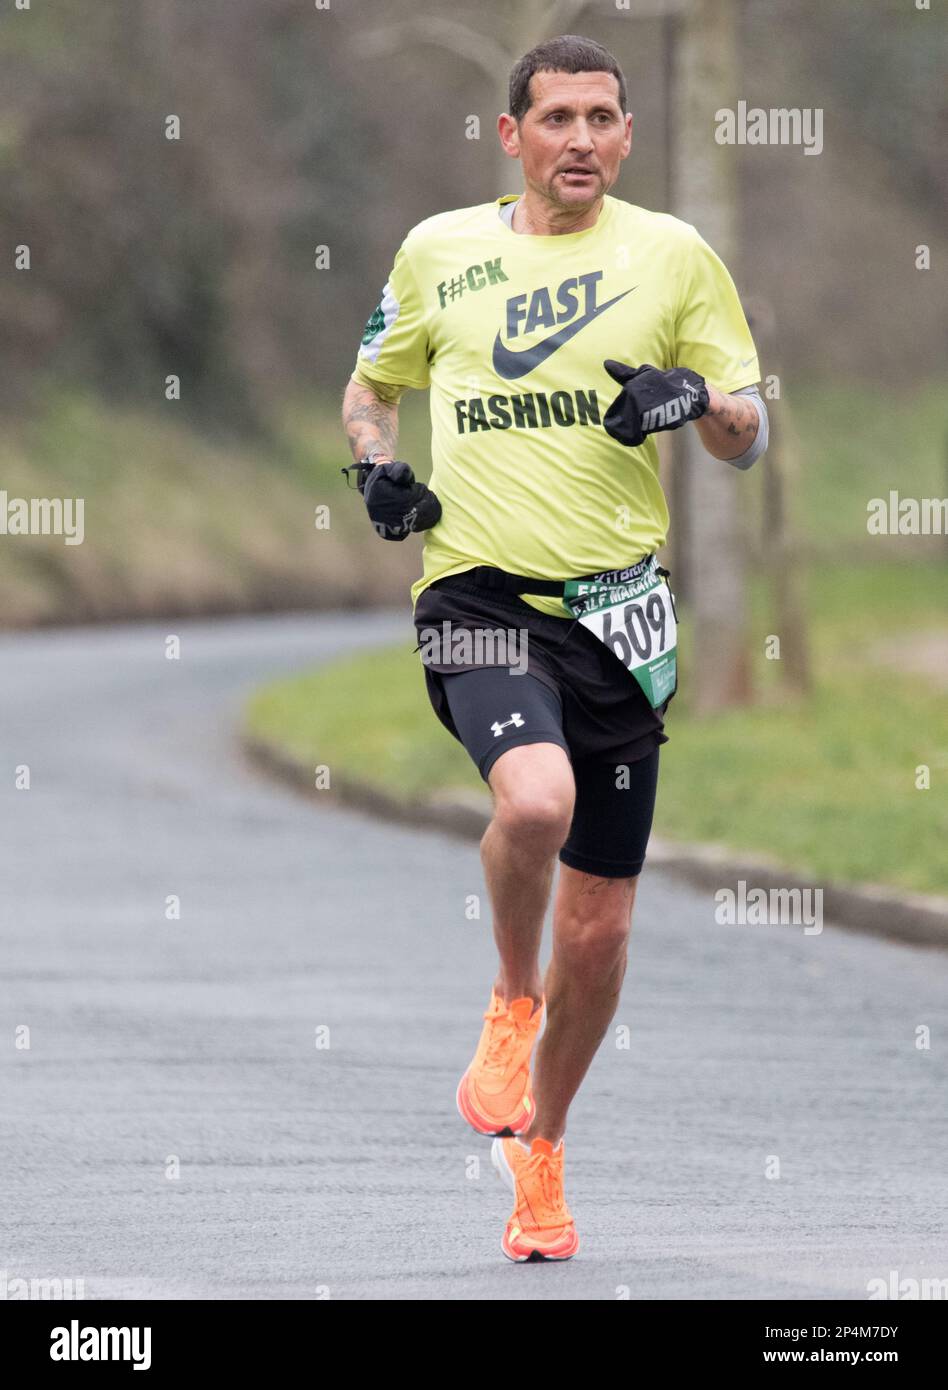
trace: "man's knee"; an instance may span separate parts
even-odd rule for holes
[[[561,872],[573,880],[558,904],[558,918],[556,926],[555,949],[560,960],[575,974],[597,978],[614,968],[617,963],[625,961],[631,925],[631,915],[638,877],[612,880],[590,875],[580,875],[564,866]]]
[[[598,980],[626,959],[629,936],[629,924],[617,918],[610,918],[568,928],[556,935],[555,950],[561,964],[568,967],[572,975]]]
[[[534,744],[513,748],[499,758],[489,778],[495,799],[494,821],[505,834],[518,843],[533,845],[545,852],[554,853],[562,847],[569,835],[575,802],[575,789],[569,761],[562,749],[553,744]]]
[[[568,837],[572,818],[572,801],[564,795],[556,792],[546,793],[535,791],[509,796],[498,802],[494,819],[507,837],[524,844],[534,844],[554,853],[560,849]]]

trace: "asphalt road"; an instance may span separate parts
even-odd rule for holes
[[[181,624],[182,659],[165,660],[163,626],[10,635],[0,639],[0,1277],[83,1279],[86,1297],[241,1298],[865,1298],[872,1278],[948,1278],[946,1049],[948,956],[842,932],[715,924],[713,899],[647,868],[639,891],[631,959],[614,1033],[604,1044],[570,1117],[566,1187],[583,1245],[567,1265],[511,1266],[499,1250],[509,1199],[489,1164],[489,1142],[467,1131],[454,1109],[454,1086],[476,1043],[493,968],[488,919],[468,920],[465,899],[482,888],[476,846],[372,821],[283,791],[243,763],[234,736],[241,700],[257,680],[405,630],[385,618],[360,618],[357,638],[341,616]],[[15,789],[15,768],[29,765],[31,789]],[[166,919],[166,898],[180,896],[180,920]],[[919,1026],[931,1028],[931,1048],[916,1047]]]

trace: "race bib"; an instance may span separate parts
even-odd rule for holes
[[[565,582],[563,602],[569,612],[615,655],[636,679],[653,708],[657,708],[674,693],[677,686],[676,638],[677,624],[672,594],[653,556],[650,565],[638,576],[623,583],[613,584],[596,581],[572,580]]]

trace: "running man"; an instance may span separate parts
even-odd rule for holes
[[[613,55],[588,38],[565,36],[540,44],[517,63],[510,80],[510,110],[497,121],[502,148],[522,165],[524,194],[431,217],[409,231],[368,325],[344,402],[344,420],[369,518],[384,539],[425,531],[423,574],[411,592],[428,693],[439,720],[465,746],[491,790],[494,814],[480,847],[500,962],[478,1046],[457,1090],[457,1109],[478,1133],[495,1136],[491,1159],[515,1193],[501,1248],[511,1260],[568,1259],[579,1240],[563,1193],[564,1137],[569,1107],[614,1016],[623,979],[633,904],[652,823],[665,712],[676,687],[674,605],[655,553],[666,541],[669,517],[659,478],[655,433],[693,421],[708,454],[745,469],[764,451],[767,426],[755,347],[729,273],[692,225],[607,196],[632,145],[625,80]],[[430,389],[433,467],[429,489],[397,455],[398,403],[405,388]],[[544,981],[537,958],[557,860],[552,958]],[[546,1027],[529,1071],[545,1008]]]

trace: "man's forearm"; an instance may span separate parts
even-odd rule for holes
[[[694,422],[704,447],[715,459],[726,460],[739,457],[751,446],[757,434],[760,422],[757,409],[751,399],[737,395],[729,395],[708,384],[710,406],[706,414]]]
[[[351,379],[345,391],[343,406],[343,420],[351,452],[356,461],[370,455],[377,455],[384,460],[395,460],[398,437],[398,396],[402,393],[392,390],[393,400],[382,399],[375,391]]]

